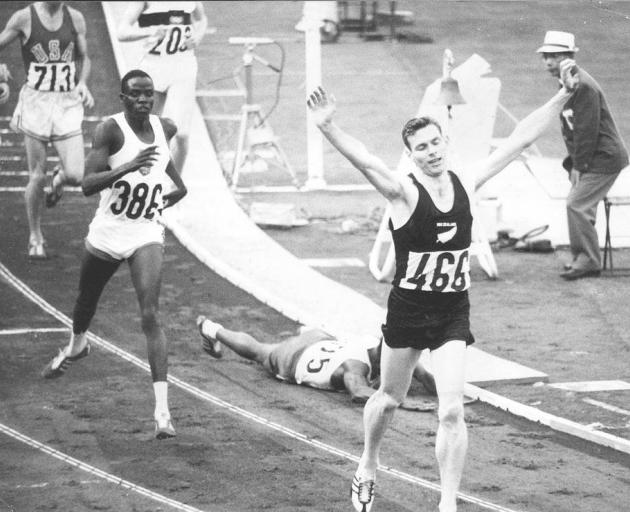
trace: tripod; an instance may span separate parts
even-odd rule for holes
[[[236,189],[240,174],[246,162],[252,164],[258,158],[262,158],[266,161],[274,161],[291,176],[293,185],[297,186],[297,181],[295,173],[282,149],[279,145],[271,128],[261,114],[261,107],[253,101],[253,81],[252,68],[255,60],[278,73],[282,71],[254,53],[255,45],[274,43],[270,38],[263,38],[234,37],[229,39],[229,44],[242,44],[246,47],[242,59],[245,81],[245,102],[241,108],[240,122],[236,149],[231,174],[231,187]]]

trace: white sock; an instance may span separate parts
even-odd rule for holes
[[[155,417],[164,416],[170,416],[168,405],[168,383],[165,381],[158,381],[153,383],[155,398],[155,408],[154,415]]]
[[[206,318],[202,325],[202,332],[206,335],[216,340],[218,330],[224,328],[221,324],[214,322]]]
[[[77,334],[71,333],[71,339],[68,346],[66,350],[66,354],[70,356],[75,356],[84,349],[87,343],[86,336],[86,332]]]

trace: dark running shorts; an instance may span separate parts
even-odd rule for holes
[[[414,348],[420,350],[426,349],[435,350],[449,341],[462,340],[468,345],[474,343],[474,338],[470,330],[470,323],[469,319],[470,305],[467,291],[458,293],[422,292],[394,287],[389,295],[386,322],[382,328],[385,343],[392,348]]]

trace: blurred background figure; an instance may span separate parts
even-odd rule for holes
[[[20,92],[18,102],[11,123],[12,130],[23,133],[29,172],[29,181],[26,187],[25,200],[30,233],[28,248],[28,257],[34,259],[44,259],[48,257],[45,240],[41,228],[41,220],[44,197],[47,207],[53,207],[62,196],[64,184],[79,185],[83,177],[85,156],[82,129],[84,106],[93,107],[94,101],[86,83],[90,70],[90,60],[87,53],[85,17],[77,10],[57,1],[37,2],[15,12],[0,35],[0,50],[16,39],[20,40],[27,79]],[[50,193],[45,194],[46,146],[50,141],[59,156],[61,166],[54,171]]]
[[[154,113],[171,118],[178,128],[171,147],[175,168],[181,173],[188,151],[190,126],[195,98],[198,65],[194,50],[200,43],[206,31],[207,20],[202,2],[186,1],[131,2],[118,28],[118,40],[126,41],[146,40],[145,52],[140,62],[133,66],[146,72],[152,77],[155,87],[155,100]]]
[[[600,276],[602,261],[597,231],[595,225],[597,206],[606,196],[620,172],[629,162],[627,151],[600,85],[582,68],[575,67],[575,72],[579,79],[579,85],[566,103],[560,116],[562,134],[568,154],[562,164],[569,173],[571,188],[566,202],[569,238],[572,260],[566,263],[562,277],[567,280]],[[555,78],[560,78],[560,63],[567,59],[574,59],[577,49],[573,33],[555,31],[547,31],[543,44],[537,51],[542,57],[546,70]]]

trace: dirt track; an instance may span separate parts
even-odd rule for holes
[[[98,348],[60,381],[41,381],[39,371],[67,335],[62,333],[2,335],[3,357],[0,363],[0,422],[58,450],[160,494],[203,510],[232,512],[249,510],[306,511],[348,510],[347,493],[355,462],[230,411],[216,399],[203,400],[173,386],[170,397],[179,437],[161,443],[152,439],[150,379],[146,372]],[[169,236],[161,306],[163,321],[170,344],[171,374],[258,417],[355,456],[361,448],[361,411],[342,394],[318,392],[273,381],[258,367],[230,355],[217,362],[201,353],[193,319],[201,311],[230,327],[242,327],[267,342],[294,330],[296,326],[208,271]],[[475,275],[475,333],[487,349],[532,365],[562,380],[627,376],[626,281],[597,280],[560,288],[555,280],[559,256],[498,254],[502,280],[489,283],[479,273]],[[468,494],[517,511],[622,512],[627,501],[629,458],[530,424],[478,403],[467,407],[471,443],[462,491]],[[0,511],[68,510],[165,511],[173,508],[109,483],[3,435],[0,439]],[[47,212],[44,228],[56,257],[41,264],[24,260],[26,228],[20,194],[2,192],[0,262],[64,314],[71,312],[86,222],[96,203],[68,193],[58,208]],[[435,483],[437,472],[433,454],[434,415],[400,411],[388,437],[381,463]],[[92,331],[144,360],[145,351],[128,271],[122,267],[104,294]],[[302,256],[312,256],[313,246],[328,243],[363,255],[372,235],[331,235],[338,222],[334,219],[301,231],[269,232]],[[380,475],[376,511],[436,510],[437,493],[389,474]],[[1,329],[63,327],[0,279]],[[387,287],[371,282],[363,270],[337,276],[382,303]],[[584,418],[577,398],[553,393],[543,396],[544,404]],[[115,105],[115,78],[102,70],[99,114],[110,113],[104,106]],[[542,399],[537,388],[507,386],[501,390],[534,402]],[[589,303],[588,313],[570,317],[574,302]],[[461,511],[487,510],[489,506],[462,504]],[[581,352],[590,350],[595,339],[599,350],[585,357]],[[93,38],[103,28],[92,24]],[[420,389],[412,388],[412,394],[420,398]]]

